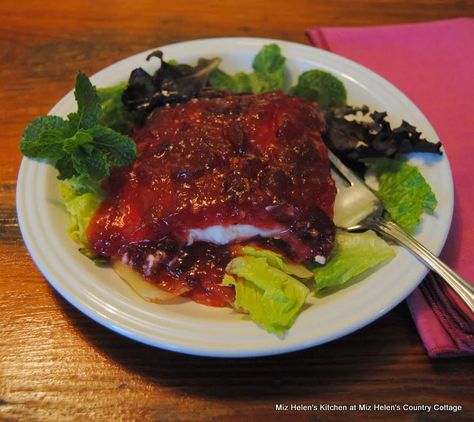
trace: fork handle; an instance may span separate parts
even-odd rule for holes
[[[367,226],[382,235],[398,243],[406,248],[420,260],[429,268],[441,276],[444,281],[448,283],[457,294],[466,304],[474,314],[474,286],[461,277],[439,259],[424,246],[395,223],[390,221],[386,221],[380,218],[374,218]]]

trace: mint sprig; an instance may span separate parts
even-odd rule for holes
[[[78,105],[78,112],[70,113],[66,120],[57,116],[42,116],[37,118],[25,129],[20,144],[20,151],[29,158],[45,160],[56,167],[59,173],[58,178],[62,180],[69,179],[73,180],[75,188],[83,192],[97,191],[100,182],[108,176],[112,167],[120,167],[130,165],[136,158],[136,145],[132,139],[107,127],[100,125],[100,121],[103,113],[96,89],[85,74],[79,72],[77,76],[74,94]]]
[[[87,129],[93,127],[100,120],[102,113],[99,97],[95,88],[91,83],[87,76],[81,72],[79,72],[76,78],[76,84],[74,93],[78,107],[78,111],[75,113],[71,113],[68,117],[71,123],[78,129],[82,128]]]

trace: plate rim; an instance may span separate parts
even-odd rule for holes
[[[246,349],[227,351],[219,350],[211,350],[201,347],[185,347],[164,341],[158,342],[140,335],[121,326],[116,324],[104,315],[98,313],[69,293],[67,289],[56,280],[54,273],[43,261],[28,231],[22,189],[28,168],[32,163],[39,164],[24,157],[21,163],[17,181],[16,197],[17,213],[20,230],[26,246],[36,265],[49,283],[62,297],[87,316],[109,329],[134,340],[151,346],[182,353],[212,357],[251,357],[272,355],[296,351],[323,344],[351,333],[369,324],[391,310],[407,297],[410,292],[421,282],[428,270],[424,270],[409,292],[403,291],[387,306],[380,309],[369,318],[359,320],[356,324],[348,325],[343,329],[316,340],[309,339],[305,342],[287,345],[281,342],[281,347],[270,349],[272,350],[261,349],[257,351]],[[260,46],[273,42],[285,47],[300,49],[316,49],[322,56],[333,58],[359,68],[369,76],[381,80],[418,111],[426,124],[439,139],[433,127],[426,117],[410,98],[390,82],[368,68],[342,56],[304,44],[269,38],[235,37],[217,37],[200,39],[164,45],[129,56],[109,65],[95,73],[91,78],[93,80],[110,71],[111,66],[123,65],[128,62],[144,57],[150,52],[157,49],[183,48],[192,45],[207,43],[221,43],[238,42],[242,44],[249,43]],[[433,253],[439,254],[447,238],[450,228],[453,214],[454,200],[453,178],[448,158],[445,151],[443,151],[447,169],[450,177],[450,191],[451,197],[449,215],[444,216],[449,220],[443,233],[443,238]],[[73,91],[71,90],[54,105],[48,114],[52,113],[66,101]]]

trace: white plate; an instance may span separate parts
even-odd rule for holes
[[[294,325],[283,338],[269,334],[242,315],[227,309],[206,307],[192,302],[158,305],[143,301],[110,269],[100,269],[77,251],[77,247],[67,235],[68,218],[59,198],[55,170],[50,166],[24,158],[19,174],[17,192],[17,207],[20,226],[24,239],[34,261],[52,286],[68,301],[91,318],[114,331],[146,344],[184,353],[210,356],[233,357],[268,355],[293,351],[324,343],[350,333],[380,317],[399,303],[416,287],[426,273],[425,267],[405,251],[398,248],[396,257],[361,282],[322,299],[311,298]],[[412,123],[432,142],[438,142],[438,137],[425,117],[409,99],[384,79],[356,63],[319,49],[288,42],[265,39],[241,38],[225,38],[192,41],[161,47],[165,58],[191,63],[200,57],[223,57],[222,68],[227,71],[250,70],[252,59],[264,44],[277,42],[286,58],[292,85],[301,72],[314,68],[327,70],[342,79],[349,92],[348,102],[355,105],[366,104],[375,109],[387,111],[393,123],[399,124],[403,118]],[[446,155],[439,157],[427,154],[413,157],[435,191],[439,204],[435,214],[425,218],[416,236],[435,253],[440,253],[450,227],[453,203],[453,190],[451,173]],[[92,82],[102,88],[127,79],[132,69],[141,66],[151,72],[158,66],[158,61],[145,62],[149,50],[113,64],[92,77]],[[71,91],[49,113],[64,116],[75,109],[74,97]],[[64,75],[72,80],[74,75]]]

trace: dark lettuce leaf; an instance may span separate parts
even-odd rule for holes
[[[158,57],[161,61],[161,67],[152,75],[148,74],[144,69],[138,68],[132,71],[128,84],[122,95],[122,100],[128,111],[144,116],[156,107],[168,104],[187,101],[197,96],[200,90],[206,86],[208,77],[219,64],[221,59],[217,58],[211,59],[199,59],[196,65],[193,66],[164,61],[162,52],[158,50],[148,55],[147,60],[153,57]]]
[[[155,90],[152,76],[141,68],[138,68],[132,71],[127,86],[122,94],[122,101],[129,111],[134,111],[143,109],[149,106]]]
[[[392,158],[398,154],[402,154],[414,152],[423,152],[441,154],[441,143],[432,143],[422,138],[421,133],[417,131],[415,127],[405,121],[397,128],[392,129],[390,124],[386,119],[388,113],[375,111],[371,113],[367,106],[358,107],[344,106],[343,107],[328,109],[326,115],[327,129],[323,136],[326,145],[348,165],[355,170],[362,173],[365,169],[365,165],[361,160],[368,158],[381,157]],[[361,121],[360,116],[369,117]]]

